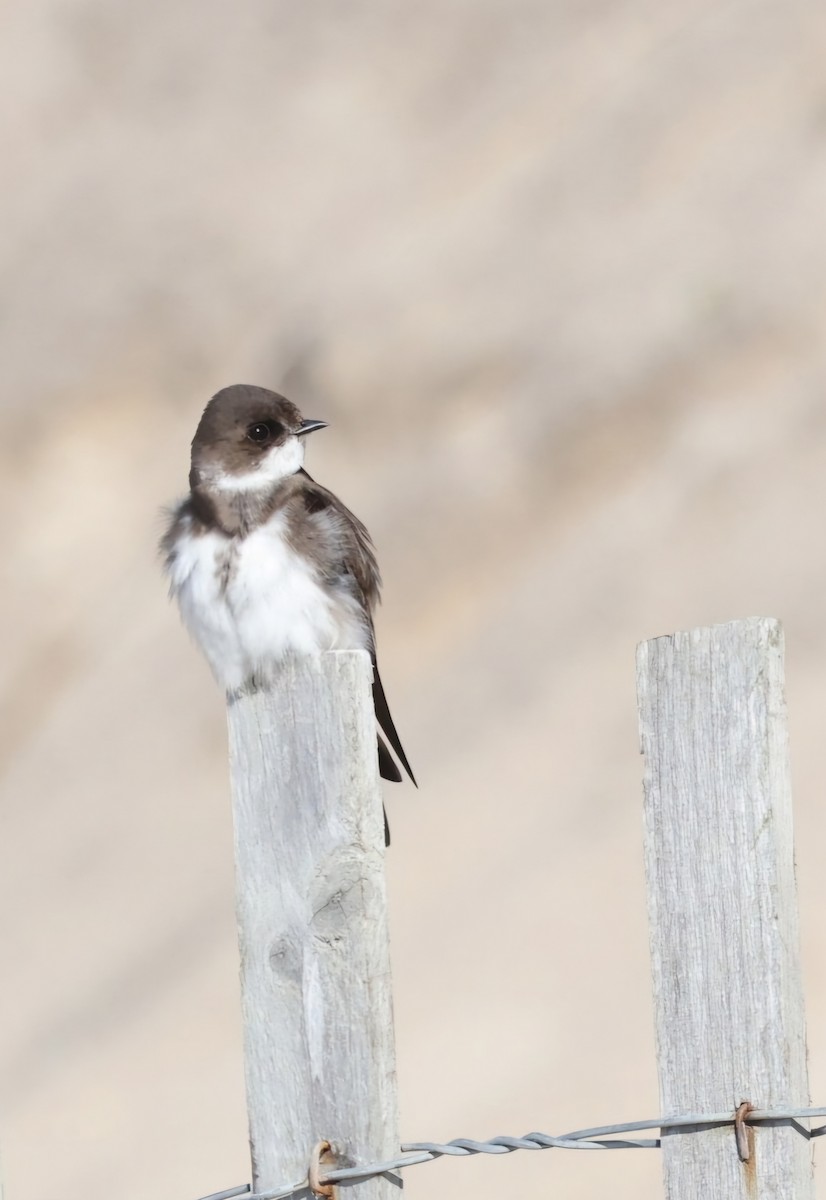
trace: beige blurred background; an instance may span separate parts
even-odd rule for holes
[[[387,585],[378,628],[385,686],[422,788],[387,788],[395,844],[388,858],[403,1138],[412,1140],[554,1131],[657,1114],[640,828],[641,794],[633,671],[635,642],[670,630],[762,613],[785,621],[813,1101],[826,1104],[826,938],[824,696],[826,673],[826,8],[799,0],[448,0],[447,4],[332,0],[10,0],[2,32],[2,478],[0,913],[0,1128],[7,1200],[188,1200],[247,1180],[223,703],[167,601],[154,556],[162,506],[185,488],[189,438],[208,395],[236,380],[277,387],[332,427],[312,440],[308,467],[352,505],[374,533]],[[410,1200],[526,1193],[568,1200],[661,1195],[656,1153],[552,1154],[441,1162],[407,1172]]]

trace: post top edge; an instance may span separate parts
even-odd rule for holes
[[[736,619],[707,626],[701,626],[683,630],[679,630],[640,641],[637,646],[637,656],[643,653],[646,647],[655,643],[678,639],[688,638],[695,640],[724,632],[733,633],[737,630],[744,631],[762,629],[768,634],[776,638],[783,637],[783,623],[779,618],[766,616],[755,616]]]
[[[290,654],[263,676],[252,681],[235,690],[226,692],[226,704],[231,708],[241,703],[248,702],[265,697],[281,689],[285,683],[292,687],[299,678],[326,673],[335,678],[349,678],[354,671],[356,676],[372,674],[372,661],[369,652],[364,647],[332,650],[308,654]]]

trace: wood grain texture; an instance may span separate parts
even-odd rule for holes
[[[654,639],[638,649],[638,689],[642,751],[645,757],[645,847],[658,1060],[663,1111],[668,1115],[732,1110],[745,1100],[760,1108],[809,1105],[793,847],[790,775],[783,681],[783,639],[780,625],[772,619],[753,619]],[[663,1136],[664,1189],[669,1200],[759,1197],[763,1200],[806,1200],[813,1195],[810,1142],[785,1121],[778,1127],[754,1128],[750,1161],[740,1162],[732,1127]]]
[[[372,668],[366,651],[347,651],[287,662],[271,686],[230,700],[228,710],[236,853],[237,893],[246,1076],[254,1191],[290,1186],[306,1177],[313,1144],[325,1138],[335,1146],[337,1166],[385,1159],[399,1152],[391,984],[384,872],[383,822],[377,763],[375,723],[370,691]],[[398,1193],[399,1183],[382,1178],[359,1185],[362,1200],[383,1200]]]

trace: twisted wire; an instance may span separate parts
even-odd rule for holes
[[[559,1136],[535,1132],[519,1137],[503,1135],[484,1141],[458,1138],[446,1143],[423,1142],[402,1144],[400,1156],[387,1161],[331,1170],[321,1178],[321,1183],[357,1182],[446,1156],[470,1156],[478,1154],[507,1154],[517,1150],[573,1149],[580,1150],[652,1149],[661,1147],[661,1138],[621,1138],[617,1135],[655,1130],[679,1130],[684,1134],[698,1132],[708,1128],[735,1124],[736,1114],[731,1112],[712,1114],[693,1114],[581,1129]],[[826,1107],[810,1108],[785,1108],[751,1111],[744,1122],[749,1125],[778,1121],[791,1121],[802,1136],[814,1138],[826,1135],[826,1124],[810,1130],[797,1122],[817,1117],[826,1117]],[[249,1184],[205,1196],[201,1200],[231,1200],[243,1196],[247,1200],[284,1200],[299,1193],[310,1191],[307,1178],[281,1190],[253,1193]]]

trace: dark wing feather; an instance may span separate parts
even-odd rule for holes
[[[394,751],[400,760],[413,784],[417,786],[415,778],[402,746],[391,716],[378,670],[376,658],[374,652],[373,659],[374,674],[373,679],[373,692],[374,706],[378,723]],[[383,772],[383,777],[388,778]]]
[[[381,777],[393,782],[401,782],[402,778],[400,770],[392,756],[382,736],[377,734],[379,767]]]
[[[303,469],[297,474],[302,477],[304,504],[308,512],[332,511],[336,515],[341,542],[341,569],[352,578],[358,590],[369,625],[374,673],[373,686],[374,707],[378,724],[415,786],[416,781],[402,746],[390,713],[377,665],[373,624],[373,612],[380,598],[381,578],[372,542],[367,528],[336,496],[314,480]],[[401,781],[401,775],[383,740],[379,737],[379,761],[381,777],[393,781]]]

